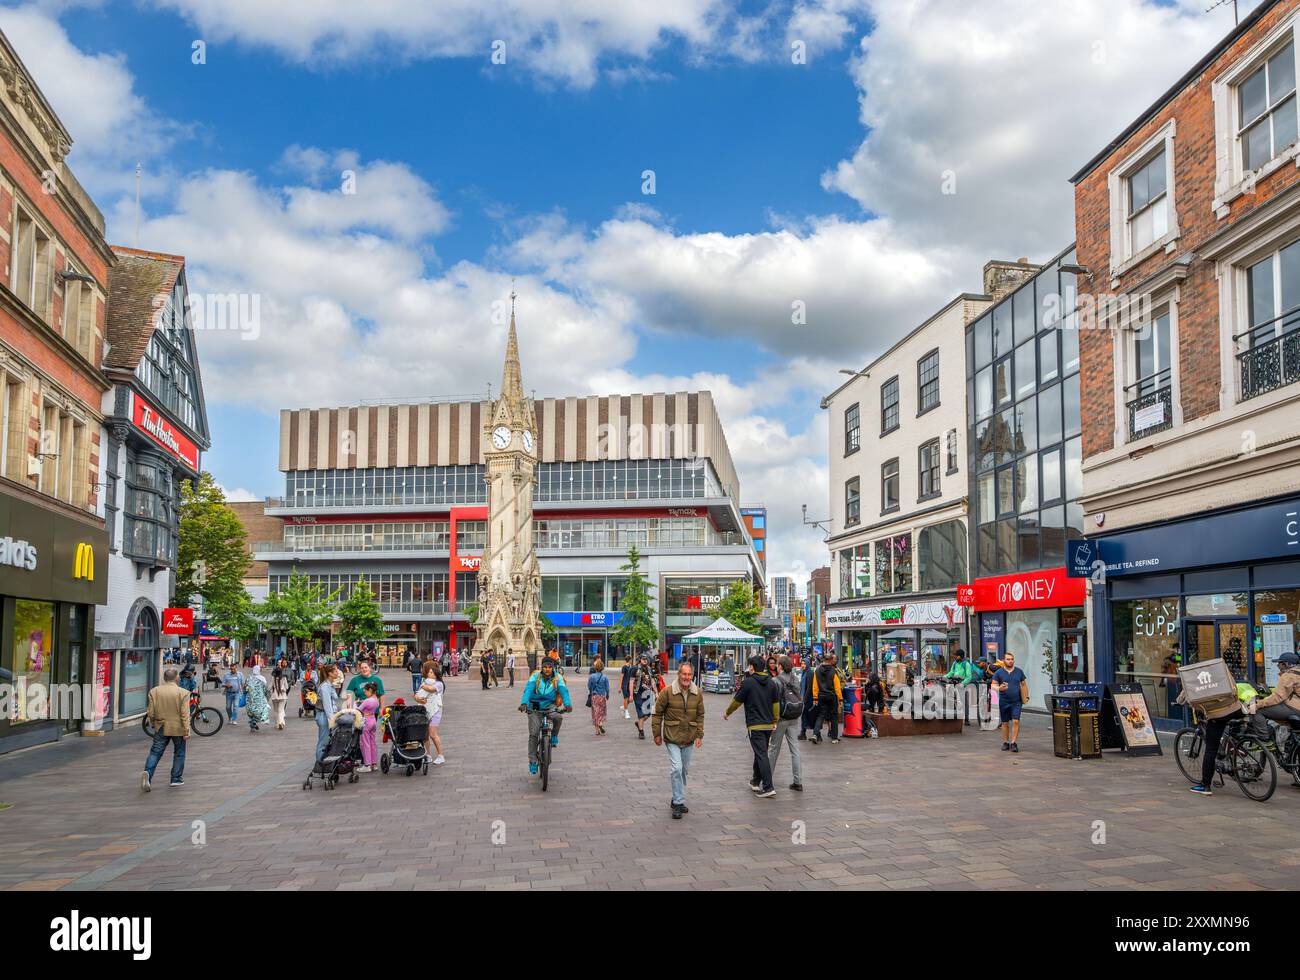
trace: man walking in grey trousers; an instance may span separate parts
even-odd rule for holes
[[[791,719],[781,718],[773,735],[769,749],[769,759],[774,773],[780,755],[783,742],[788,744],[792,762],[793,780],[790,790],[802,791],[802,769],[800,747],[798,741],[800,717]],[[787,654],[778,659],[778,672],[775,680],[779,687],[782,705],[789,700],[803,701],[800,686],[793,674],[793,661]],[[793,699],[789,694],[792,690]]]

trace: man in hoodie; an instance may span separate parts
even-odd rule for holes
[[[830,740],[832,744],[839,744],[839,724],[843,694],[839,673],[836,667],[836,656],[832,653],[825,653],[822,664],[813,672],[812,687],[812,694],[816,707],[816,717],[813,724],[812,742],[816,744],[821,742],[821,727],[824,722],[829,721],[830,727]]]
[[[771,764],[769,758],[770,740],[780,718],[780,687],[769,677],[765,657],[756,653],[749,660],[747,673],[724,714],[724,720],[743,705],[745,712],[745,720],[754,759],[750,789],[764,799],[776,796],[773,785]]]
[[[802,723],[803,714],[797,719],[780,718],[771,741],[769,752],[770,763],[774,770],[779,759],[783,742],[788,745],[792,763],[793,781],[789,788],[795,791],[802,791],[802,769],[800,748],[794,732],[795,726]],[[784,703],[793,694],[795,699],[802,700],[798,683],[793,676],[793,662],[791,656],[785,655],[778,659],[776,681],[780,695],[780,700]]]

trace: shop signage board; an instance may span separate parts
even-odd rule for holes
[[[1093,573],[1094,562],[1100,561],[1107,577],[1137,575],[1282,558],[1300,558],[1300,497],[1263,505],[1234,512],[1169,523],[1137,531],[1068,542],[1068,574],[1072,577],[1087,577]]]
[[[1162,751],[1145,698],[1144,690],[1140,684],[1121,683],[1109,684],[1073,682],[1059,685],[1054,690],[1059,693],[1076,691],[1101,700],[1101,749],[1117,749],[1132,755],[1162,755]]]
[[[991,663],[1001,658],[1005,628],[1005,613],[985,613],[980,618],[981,625],[980,636],[981,651],[984,657]]]
[[[1086,584],[1082,579],[1068,577],[1065,567],[1031,571],[1003,576],[978,579],[969,587],[973,593],[973,607],[977,610],[993,610],[1055,608],[1084,605],[1086,598]]]
[[[133,400],[132,413],[132,421],[136,428],[193,471],[198,473],[199,463],[199,451],[197,445],[163,417],[157,409],[138,394],[132,393]]]
[[[190,608],[171,607],[163,609],[162,628],[163,634],[188,636],[193,633],[194,619],[194,611]]]
[[[826,609],[826,628],[837,629],[865,629],[895,626],[940,626],[949,627],[965,622],[965,609],[954,600],[931,600],[926,601]]]
[[[108,537],[104,529],[8,495],[0,493],[0,594],[24,598],[100,605],[107,603],[108,583],[107,569]]]
[[[478,571],[481,566],[482,556],[458,555],[455,557],[455,568],[459,571]]]
[[[583,627],[606,628],[615,627],[621,624],[624,617],[623,613],[619,611],[585,612],[553,612],[547,611],[545,614],[555,627]]]

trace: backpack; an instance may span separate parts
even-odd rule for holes
[[[781,681],[780,718],[784,721],[799,719],[802,715],[804,707],[803,699],[796,685],[790,682]],[[781,675],[785,677],[789,675]]]

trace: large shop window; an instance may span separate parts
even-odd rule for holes
[[[904,534],[875,542],[877,594],[912,592],[912,557],[911,534]]]
[[[840,599],[862,598],[871,595],[871,553],[870,544],[864,544],[851,548],[845,549],[839,552],[840,573]]]
[[[32,684],[50,685],[53,667],[55,606],[51,603],[20,599],[15,601],[13,632],[14,683],[24,679],[30,692]],[[11,719],[12,725],[42,719],[29,715],[27,702],[28,698],[15,696],[14,709]]]
[[[121,675],[119,713],[124,716],[138,714],[145,711],[154,659],[158,651],[158,629],[156,617],[153,611],[147,608],[140,611],[133,631],[131,648],[124,651],[121,664]]]
[[[1116,681],[1123,683],[1138,683],[1143,685],[1149,707],[1158,718],[1180,717],[1180,710],[1175,704],[1178,693],[1176,669],[1181,660],[1179,596],[1111,602]]]
[[[1007,612],[1005,638],[1006,652],[1015,655],[1017,664],[1024,672],[1029,683],[1031,702],[1043,705],[1042,696],[1050,685],[1057,683],[1059,678],[1055,677],[1057,637],[1057,613],[1054,608]]]
[[[966,527],[963,521],[950,521],[922,529],[918,532],[916,563],[917,567],[918,591],[929,591],[953,588],[967,581],[966,566]]]
[[[1296,652],[1300,647],[1300,590],[1259,590],[1253,594],[1255,613],[1253,633],[1254,637],[1255,676],[1257,683],[1261,678],[1267,686],[1274,687],[1278,681],[1279,670],[1276,659],[1283,654]]]

